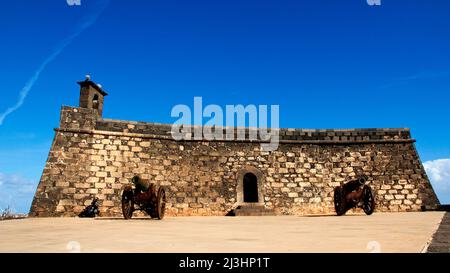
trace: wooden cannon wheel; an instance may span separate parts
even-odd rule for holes
[[[363,192],[362,196],[363,202],[363,208],[364,212],[368,215],[371,215],[373,212],[375,208],[375,199],[371,189],[368,185],[365,185],[363,188]]]
[[[127,188],[124,189],[122,196],[122,210],[124,218],[128,220],[129,219],[131,219],[134,211],[134,206],[133,193],[132,189],[127,187]]]
[[[165,214],[166,200],[166,196],[165,191],[163,187],[160,187],[157,192],[155,200],[152,205],[151,207],[152,208],[147,211],[151,218],[155,218],[159,220],[163,219]]]
[[[337,215],[340,216],[344,215],[346,211],[346,202],[343,189],[341,186],[337,186],[334,190],[334,202],[335,210]]]
[[[157,217],[160,221],[161,220],[163,219],[165,214],[166,200],[166,195],[165,191],[163,187],[160,187],[158,191],[157,200],[157,208],[156,206],[157,213]]]

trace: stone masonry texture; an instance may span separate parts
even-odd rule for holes
[[[225,215],[244,201],[238,200],[241,172],[258,172],[263,200],[258,200],[268,209],[272,209],[278,215],[297,215],[334,213],[333,192],[335,187],[363,173],[370,177],[370,185],[375,193],[376,211],[390,212],[407,211],[420,211],[423,206],[436,207],[439,203],[427,177],[408,129],[368,129],[320,130],[280,129],[280,144],[278,150],[270,152],[261,151],[259,142],[249,141],[176,141],[171,138],[170,131],[171,125],[151,123],[133,122],[103,119],[94,109],[70,107],[64,106],[61,111],[61,120],[59,128],[55,129],[55,137],[29,214],[36,217],[75,216],[97,196],[102,216],[121,216],[121,196],[123,188],[135,174],[165,187],[168,199],[166,214],[170,216],[215,215]]]

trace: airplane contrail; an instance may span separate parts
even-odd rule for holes
[[[23,104],[27,96],[34,85],[39,78],[41,73],[46,67],[50,63],[77,37],[85,30],[93,24],[95,23],[98,18],[104,10],[108,5],[110,0],[104,0],[98,1],[95,8],[95,12],[87,15],[75,29],[73,33],[64,39],[56,46],[54,50],[41,64],[30,79],[26,83],[19,93],[19,98],[15,105],[12,106],[2,113],[0,113],[0,126],[2,125],[6,117],[20,108]]]

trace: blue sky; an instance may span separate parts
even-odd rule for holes
[[[52,129],[58,126],[60,105],[78,105],[78,86],[74,83],[89,74],[109,92],[104,112],[106,118],[172,123],[170,112],[173,106],[180,103],[192,105],[194,96],[203,96],[203,104],[280,104],[280,127],[316,128],[409,127],[417,141],[417,147],[442,202],[450,203],[450,129],[448,125],[450,87],[450,1],[381,0],[381,6],[368,6],[365,0],[293,1],[238,0],[216,1],[128,0],[81,0],[81,6],[68,6],[66,0],[2,1],[0,12],[0,115],[16,104],[25,86],[29,91],[18,109],[7,115],[0,126],[0,208],[10,204],[18,211],[27,211],[46,159],[54,133]]]

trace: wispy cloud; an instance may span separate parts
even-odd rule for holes
[[[450,159],[438,159],[436,160],[428,161],[423,164],[425,169],[438,196],[442,204],[443,203],[450,203]]]
[[[40,65],[29,80],[26,83],[24,87],[20,90],[19,95],[18,101],[12,106],[7,109],[2,113],[0,113],[0,126],[2,125],[6,117],[20,108],[24,104],[25,100],[29,93],[32,88],[48,64],[52,62],[66,47],[71,44],[73,40],[79,36],[82,32],[95,23],[98,18],[102,13],[109,3],[109,0],[98,0],[95,6],[93,6],[93,11],[81,20],[81,23],[76,26],[74,32],[59,43],[52,52]]]
[[[23,177],[16,174],[8,175],[0,172],[0,210],[9,207],[15,212],[28,213],[35,190],[36,190],[37,182]]]
[[[447,71],[424,71],[411,75],[403,77],[398,78],[399,81],[415,80],[419,79],[423,79],[436,78],[450,76],[450,70],[445,70]]]
[[[428,79],[432,79],[437,78],[446,77],[450,76],[450,70],[446,70],[442,71],[425,71],[419,72],[414,74],[396,78],[394,79],[389,83],[379,86],[379,88],[383,88],[382,89],[406,84],[412,81],[419,80]]]
[[[24,213],[28,213],[32,201],[37,187],[40,176],[44,167],[51,143],[46,141],[41,143],[17,147],[2,147],[0,150],[0,210],[10,206],[15,212]]]
[[[38,134],[31,132],[13,132],[9,131],[7,132],[0,132],[0,138],[1,138],[3,142],[8,141],[22,141],[33,140],[37,138],[38,136]]]

